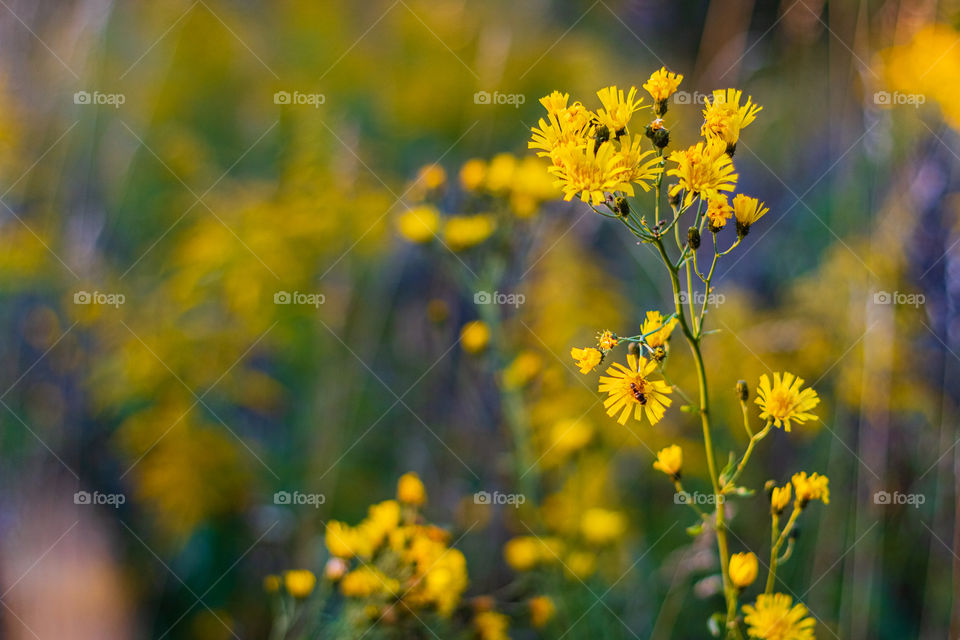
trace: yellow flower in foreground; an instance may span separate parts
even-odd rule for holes
[[[556,116],[566,109],[569,99],[569,94],[555,90],[550,94],[540,99],[539,101],[547,111],[549,116]]]
[[[465,352],[476,354],[483,351],[488,345],[490,338],[490,333],[489,329],[485,323],[479,320],[466,323],[461,330],[461,346]]]
[[[564,193],[564,199],[568,201],[577,195],[584,202],[588,202],[595,206],[602,204],[605,200],[606,194],[615,191],[622,191],[634,195],[633,187],[629,182],[633,172],[633,167],[629,166],[617,150],[615,142],[607,141],[596,148],[592,142],[584,148],[579,146],[564,146],[555,150],[554,165],[547,170],[558,179],[556,184]]]
[[[509,628],[509,618],[504,614],[493,611],[484,611],[477,614],[474,619],[474,625],[481,640],[509,640],[508,630]]]
[[[734,210],[729,203],[725,194],[718,197],[709,199],[706,215],[709,221],[710,231],[718,231],[724,227],[729,219],[734,215]]]
[[[450,249],[457,251],[469,248],[481,243],[491,236],[496,228],[496,222],[492,215],[484,214],[450,217],[444,226],[443,233],[444,241]]]
[[[595,507],[585,511],[581,519],[580,528],[582,535],[587,542],[598,545],[604,545],[615,541],[621,537],[626,530],[627,522],[622,512]]]
[[[654,468],[674,478],[678,478],[681,472],[683,459],[681,447],[674,444],[660,450],[657,454],[657,459],[653,464]]]
[[[653,150],[642,151],[643,136],[631,136],[627,134],[619,139],[620,149],[618,156],[618,164],[628,170],[623,175],[624,182],[638,184],[646,193],[652,188],[651,184],[660,174],[662,170],[660,159]],[[633,196],[632,189],[628,191]]]
[[[670,190],[670,195],[675,196],[681,191],[685,191],[684,206],[690,206],[695,196],[708,199],[719,197],[723,191],[733,191],[738,178],[730,156],[726,154],[724,146],[721,142],[701,142],[685,150],[672,152],[668,159],[678,165],[668,171],[668,175],[677,177],[678,181]]]
[[[529,600],[531,623],[534,628],[543,628],[553,617],[556,611],[556,607],[553,601],[549,596],[535,596]]]
[[[426,501],[426,491],[424,486],[418,475],[414,472],[409,472],[399,477],[397,488],[397,498],[400,502],[416,506],[422,506]]]
[[[284,573],[284,584],[287,592],[295,598],[305,598],[311,594],[316,584],[316,577],[310,570],[289,570]]]
[[[760,418],[773,421],[777,427],[782,427],[785,431],[790,432],[792,422],[801,423],[817,417],[810,412],[820,401],[816,391],[810,388],[801,389],[804,380],[791,373],[774,373],[772,386],[768,376],[764,373],[760,379],[755,402],[761,409]]]
[[[571,355],[576,361],[577,366],[580,368],[580,372],[584,374],[588,373],[601,363],[604,354],[599,350],[591,347],[581,349],[575,347],[571,349]]]
[[[771,494],[771,508],[772,512],[778,514],[782,512],[790,502],[792,490],[792,485],[789,483],[782,487],[774,487]]]
[[[678,322],[677,317],[671,318],[668,322],[664,322],[664,318],[660,311],[648,311],[640,329],[640,333],[644,335],[648,334],[645,339],[648,345],[654,348],[664,345],[671,335]]]
[[[596,114],[600,123],[608,127],[611,135],[626,129],[634,112],[643,107],[643,97],[637,98],[638,89],[631,87],[626,95],[623,90],[618,90],[615,85],[598,90],[597,95],[604,107],[597,110]]]
[[[741,589],[748,587],[755,581],[758,571],[758,560],[755,554],[751,552],[745,553],[737,553],[732,555],[729,562],[729,573],[732,584]]]
[[[672,393],[673,389],[662,380],[652,380],[648,377],[656,367],[656,362],[630,353],[627,358],[628,367],[616,362],[606,370],[607,375],[600,377],[599,391],[609,394],[604,403],[608,415],[613,416],[619,412],[618,422],[625,425],[631,414],[640,422],[645,414],[650,424],[654,425],[662,419],[666,409],[673,402],[666,394]]]
[[[731,89],[717,90],[713,92],[712,100],[708,98],[703,112],[704,122],[701,128],[701,135],[708,138],[721,140],[727,145],[727,149],[732,152],[739,138],[740,131],[755,120],[757,114],[763,107],[752,103],[752,98],[748,97],[746,103],[741,107],[739,103],[742,95],[741,90]]]
[[[461,168],[459,174],[459,180],[464,189],[471,191],[478,190],[482,185],[486,176],[487,168],[487,164],[481,159],[475,158],[467,161]]]
[[[396,223],[398,232],[407,240],[414,243],[426,243],[435,237],[440,224],[440,215],[436,208],[430,205],[423,205],[409,210],[399,216]]]
[[[741,194],[738,194],[733,201],[733,211],[736,218],[737,233],[741,236],[745,236],[749,232],[750,226],[756,222],[770,210],[766,207],[758,199]]]
[[[808,477],[805,471],[793,475],[792,481],[794,488],[797,502],[802,509],[809,501],[819,499],[825,504],[829,504],[829,481],[828,477],[813,473]]]
[[[643,88],[649,93],[655,102],[660,103],[665,103],[677,90],[680,84],[683,79],[683,75],[668,71],[665,66],[660,69],[652,73],[647,82],[643,84]],[[663,108],[663,113],[667,110]]]
[[[764,595],[758,596],[754,605],[745,605],[743,609],[749,637],[764,640],[814,640],[814,619],[808,616],[808,609],[800,603],[793,605],[791,596],[783,594]]]

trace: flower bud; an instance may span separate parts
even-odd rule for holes
[[[691,226],[688,230],[688,243],[693,250],[699,249],[701,242],[701,237],[699,231],[696,227]]]
[[[617,196],[614,201],[614,208],[617,213],[621,216],[625,218],[629,216],[630,211],[630,207],[629,202],[625,197],[621,196]]]
[[[746,381],[741,379],[736,384],[736,391],[737,395],[741,402],[746,402],[749,398],[749,389],[748,385]]]
[[[671,188],[671,193],[668,198],[668,203],[673,207],[679,207],[681,200],[681,193],[679,189],[673,194]]]
[[[630,342],[628,346],[628,355],[640,356],[640,347],[639,343],[635,342]]]

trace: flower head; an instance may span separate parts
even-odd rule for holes
[[[790,502],[792,490],[792,485],[789,483],[782,487],[773,487],[771,494],[771,508],[772,512],[778,514],[782,512]]]
[[[474,625],[480,640],[509,640],[509,618],[503,614],[492,610],[477,613],[474,619]]]
[[[644,414],[650,424],[654,425],[662,419],[666,409],[673,402],[667,395],[674,390],[662,380],[653,380],[648,377],[656,367],[656,362],[637,355],[627,354],[627,367],[619,363],[615,363],[606,370],[606,376],[601,376],[599,382],[599,391],[609,393],[604,403],[608,415],[613,416],[619,412],[618,423],[625,424],[632,414],[636,420],[642,421]]]
[[[614,348],[619,342],[619,340],[615,334],[609,330],[605,330],[598,335],[598,349],[600,349],[604,354]]]
[[[726,195],[721,195],[717,197],[709,199],[706,214],[709,221],[710,229],[715,232],[723,228],[727,222],[734,214],[734,210],[729,203]]]
[[[748,97],[746,103],[741,107],[740,102],[742,91],[734,89],[718,90],[713,92],[712,100],[708,98],[703,112],[704,122],[701,128],[701,135],[707,138],[722,140],[726,145],[728,150],[732,152],[738,141],[741,130],[755,120],[757,114],[763,107],[752,103],[752,98]]]
[[[556,607],[552,599],[547,596],[542,595],[531,598],[528,603],[530,611],[531,624],[535,628],[543,628],[554,616],[556,612]]]
[[[800,472],[792,476],[792,481],[795,492],[797,504],[802,508],[811,500],[819,499],[825,504],[829,504],[829,481],[828,477],[813,473],[808,477],[806,472]]]
[[[810,388],[801,389],[804,380],[791,373],[774,373],[772,386],[769,378],[765,373],[761,376],[755,401],[761,408],[760,418],[772,421],[778,427],[782,427],[785,431],[790,432],[792,422],[801,423],[817,417],[810,412],[820,401],[816,391]]]
[[[678,319],[674,317],[665,322],[661,312],[655,310],[646,312],[645,319],[641,326],[640,333],[645,336],[645,340],[648,345],[653,348],[665,345],[678,323]]]
[[[414,472],[408,472],[399,478],[397,486],[397,499],[403,503],[415,506],[422,506],[426,501],[426,491],[424,486],[418,475]]]
[[[759,595],[754,605],[745,605],[743,609],[749,637],[764,640],[814,640],[814,619],[808,616],[808,609],[800,603],[794,605],[791,597],[785,594]]]
[[[678,445],[674,444],[660,450],[657,454],[657,459],[653,464],[654,468],[674,478],[679,478],[681,472],[683,460],[682,450]]]
[[[597,507],[589,509],[583,513],[580,524],[580,530],[585,540],[591,544],[602,545],[610,543],[620,538],[626,530],[627,522],[622,512]]]
[[[628,126],[633,113],[643,106],[643,97],[637,98],[638,89],[631,87],[626,95],[623,90],[618,90],[615,85],[598,90],[597,95],[603,107],[596,112],[598,121],[603,125],[607,126],[611,135],[624,131]]]
[[[316,581],[316,577],[310,570],[289,570],[284,573],[284,585],[288,593],[295,598],[302,599],[310,595],[315,587]]]
[[[623,177],[626,182],[637,184],[647,193],[652,188],[650,183],[655,180],[662,170],[660,159],[653,150],[642,151],[641,146],[644,137],[626,134],[617,142],[620,146],[619,156],[619,165],[627,170]],[[628,193],[633,194],[632,190]]]
[[[599,350],[591,347],[581,349],[575,347],[571,349],[571,354],[580,370],[580,372],[584,374],[588,373],[601,363],[604,354]]]
[[[676,92],[680,84],[683,79],[683,75],[668,71],[665,66],[660,69],[652,73],[647,82],[643,84],[643,88],[647,91],[658,105],[658,112],[661,105],[665,106],[666,101]],[[661,114],[667,110],[664,108]]]
[[[738,194],[733,201],[733,211],[736,218],[737,231],[740,236],[745,236],[749,231],[750,226],[760,219],[764,215],[770,210],[766,207],[758,199],[741,194]]]
[[[730,579],[734,586],[743,589],[749,586],[755,581],[758,571],[758,560],[755,554],[751,552],[737,553],[732,555],[729,562],[729,571]]]
[[[595,206],[604,203],[607,193],[619,190],[634,195],[630,181],[633,176],[634,168],[623,158],[614,142],[608,141],[597,146],[591,142],[584,147],[570,145],[556,149],[553,160],[554,164],[548,171],[557,178],[556,184],[564,193],[564,199],[568,201],[578,195],[583,202],[588,202]]]
[[[678,183],[670,189],[670,195],[675,196],[681,191],[686,191],[684,205],[688,207],[696,195],[702,198],[718,198],[723,191],[733,191],[738,177],[734,170],[731,158],[725,152],[724,144],[712,141],[707,143],[701,142],[685,150],[672,152],[668,160],[677,164],[667,174],[678,178]]]
[[[488,214],[478,214],[474,215],[463,215],[450,217],[443,228],[443,240],[452,251],[459,251],[472,247],[481,243],[491,236],[496,228],[496,222],[493,216]]]
[[[482,186],[486,176],[487,170],[487,165],[484,160],[477,158],[473,158],[464,163],[461,168],[459,174],[460,183],[467,191],[476,191]]]
[[[440,215],[436,208],[431,205],[421,205],[408,210],[399,216],[396,221],[397,229],[401,236],[410,242],[421,244],[432,240],[436,235],[440,222]]]
[[[482,352],[488,345],[490,338],[490,331],[488,327],[484,322],[477,320],[465,324],[461,330],[461,347],[468,353],[474,354]]]

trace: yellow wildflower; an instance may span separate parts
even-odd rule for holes
[[[685,150],[672,152],[668,159],[678,165],[668,171],[668,175],[676,176],[679,182],[670,189],[670,195],[675,196],[681,191],[686,191],[684,206],[690,206],[695,196],[708,199],[719,197],[721,191],[734,191],[737,178],[731,158],[726,153],[722,143],[701,142]]]
[[[829,504],[829,481],[828,477],[813,473],[808,477],[805,471],[793,475],[792,480],[796,501],[800,508],[804,508],[809,501],[819,499],[825,504]]]
[[[733,200],[733,211],[736,218],[737,233],[741,236],[745,236],[749,232],[750,226],[758,220],[770,210],[759,200],[739,193]]]
[[[728,567],[731,582],[738,588],[743,589],[749,586],[755,581],[758,571],[758,560],[755,554],[751,552],[733,554],[730,558]]]
[[[629,181],[632,177],[633,169],[625,163],[613,142],[607,141],[597,147],[592,142],[584,148],[568,146],[557,148],[554,164],[548,171],[557,178],[556,185],[564,192],[564,199],[568,201],[577,195],[584,202],[589,202],[595,206],[604,203],[607,193],[622,191],[634,196],[634,191]]]
[[[701,128],[701,135],[707,138],[720,140],[725,143],[728,151],[732,152],[738,142],[740,131],[755,120],[757,114],[763,107],[752,103],[752,98],[748,97],[746,103],[741,107],[739,103],[742,95],[741,90],[731,89],[713,91],[712,101],[709,97],[703,110],[704,122]]]
[[[678,319],[675,317],[664,323],[664,318],[661,312],[655,310],[646,312],[645,319],[641,326],[640,331],[641,335],[646,335],[645,340],[648,345],[653,348],[659,347],[665,345],[678,323]]]
[[[542,367],[542,358],[538,353],[532,350],[522,350],[504,370],[502,374],[502,383],[504,388],[511,389],[521,388],[529,383],[535,377]]]
[[[425,488],[418,475],[414,472],[409,472],[399,477],[397,488],[397,499],[403,503],[415,506],[420,506],[424,504],[427,498]]]
[[[429,191],[436,189],[444,185],[446,181],[446,172],[443,167],[437,164],[430,164],[420,168],[416,179],[417,183]]]
[[[364,565],[346,574],[341,581],[340,586],[342,593],[347,597],[364,598],[376,595],[396,595],[401,586],[397,580],[386,575],[379,570],[368,565]]]
[[[673,389],[662,380],[652,380],[648,377],[656,367],[656,362],[630,353],[627,358],[628,367],[616,362],[607,369],[607,375],[600,378],[599,391],[610,394],[604,403],[608,415],[613,416],[619,412],[618,422],[625,425],[631,414],[640,422],[645,414],[649,424],[654,425],[662,419],[666,409],[672,402],[666,394],[672,393]]]
[[[271,574],[266,576],[263,581],[263,586],[265,591],[269,593],[274,593],[279,591],[281,584],[281,580],[280,576]]]
[[[469,191],[474,191],[479,190],[483,183],[486,176],[487,168],[487,164],[481,159],[475,158],[467,161],[461,168],[459,174],[460,183],[463,188]]]
[[[778,514],[782,512],[790,502],[792,490],[792,485],[788,483],[782,487],[773,487],[771,495],[771,508],[772,512]]]
[[[600,349],[604,354],[614,348],[619,342],[619,338],[609,330],[605,330],[598,335],[598,349]]]
[[[580,370],[581,373],[586,374],[593,370],[603,360],[603,353],[598,349],[590,347],[581,349],[575,347],[571,349],[571,354]]]
[[[579,550],[573,551],[565,558],[564,567],[568,573],[578,579],[583,580],[593,574],[596,568],[596,555],[591,552]]]
[[[623,90],[618,90],[615,85],[598,90],[597,95],[604,107],[596,111],[597,118],[600,123],[608,127],[610,135],[625,131],[628,126],[633,113],[643,106],[643,97],[637,98],[638,89],[631,87],[626,95]]]
[[[550,430],[549,437],[549,452],[557,457],[562,458],[586,446],[592,438],[594,433],[593,427],[583,419],[566,419],[554,423]]]
[[[363,532],[338,521],[330,521],[326,526],[325,541],[328,551],[335,556],[348,559],[355,556],[368,557],[372,554],[373,548],[368,539]]]
[[[808,616],[808,609],[800,603],[794,605],[791,596],[779,594],[760,594],[753,605],[744,605],[743,610],[750,637],[765,640],[814,640],[814,619]]]
[[[622,512],[595,507],[585,511],[581,519],[580,526],[581,533],[587,542],[598,545],[608,544],[620,538],[626,530],[627,522]]]
[[[490,237],[497,227],[494,217],[488,214],[452,216],[448,219],[443,230],[443,238],[446,245],[454,251],[459,251],[478,245]]]
[[[632,136],[626,133],[618,142],[620,149],[618,153],[619,164],[627,170],[622,177],[625,182],[637,184],[647,193],[653,187],[650,183],[656,179],[662,171],[661,158],[657,156],[653,150],[643,151],[641,147],[643,140],[643,136]],[[630,195],[633,195],[633,191],[629,190]]]
[[[490,331],[488,327],[484,322],[477,320],[465,324],[461,329],[460,337],[461,339],[461,347],[468,353],[476,354],[482,352],[488,345],[490,338]]]
[[[482,611],[474,616],[474,625],[477,631],[480,640],[509,640],[508,630],[509,628],[509,619],[506,615],[493,611]]]
[[[504,557],[508,565],[516,571],[527,571],[535,567],[542,560],[542,544],[538,539],[533,536],[520,536],[510,539],[504,546]]]
[[[660,111],[660,107],[665,105],[666,101],[676,92],[680,84],[683,79],[683,75],[668,71],[665,66],[660,69],[652,73],[647,82],[643,84],[643,88],[649,93],[658,106],[658,113],[665,113],[666,109]]]
[[[783,373],[774,373],[772,386],[768,376],[764,373],[760,379],[755,402],[761,409],[760,417],[774,422],[777,427],[782,427],[785,431],[790,432],[792,422],[802,423],[817,417],[810,412],[820,401],[817,392],[811,388],[801,389],[804,380],[791,373]]]
[[[406,211],[397,218],[397,229],[401,236],[412,243],[427,243],[435,237],[440,225],[440,215],[437,209],[430,205],[422,205]]]
[[[316,584],[316,577],[310,570],[289,570],[284,573],[284,584],[287,592],[292,596],[299,599],[305,598],[311,594]]]
[[[729,219],[734,215],[734,210],[729,203],[726,195],[719,195],[721,196],[709,199],[706,213],[711,231],[717,232],[724,227]]]
[[[674,444],[660,450],[657,454],[657,459],[653,465],[654,468],[674,478],[679,478],[681,472],[683,460],[682,450],[678,445]]]
[[[532,597],[528,603],[530,610],[531,623],[533,627],[539,629],[544,627],[554,616],[556,612],[556,607],[552,599],[544,595]]]

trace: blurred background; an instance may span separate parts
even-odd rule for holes
[[[645,311],[673,304],[658,258],[581,205],[559,201],[525,145],[541,113],[538,98],[557,88],[592,106],[599,87],[641,85],[661,64],[686,76],[668,115],[677,145],[695,140],[703,95],[716,88],[739,87],[765,108],[736,149],[740,185],[772,209],[730,260],[722,264],[706,354],[723,455],[744,445],[733,384],[788,368],[820,391],[819,423],[769,439],[745,481],[755,487],[801,468],[830,475],[831,503],[808,513],[793,558],[780,575],[815,615],[820,638],[960,638],[957,496],[960,303],[960,3],[953,0],[579,0],[191,1],[143,2],[3,0],[0,5],[0,426],[0,625],[8,638],[262,638],[271,626],[263,576],[291,567],[323,571],[323,524],[332,517],[356,523],[370,504],[391,497],[399,474],[416,470],[427,486],[429,519],[448,528],[466,556],[471,583],[465,595],[493,594],[507,613],[533,593],[548,593],[559,604],[554,626],[534,631],[516,615],[514,637],[701,638],[718,601],[713,542],[690,538],[668,482],[651,469],[652,452],[675,441],[685,445],[687,482],[707,486],[690,415],[671,411],[661,424],[621,427],[603,413],[593,379],[576,373],[568,349],[590,343],[599,329],[635,334]],[[599,551],[583,550],[572,572],[519,574],[502,557],[506,540],[535,533],[575,540],[584,512],[621,515],[627,526]],[[424,203],[450,214],[478,214],[431,243],[403,224],[403,213]],[[763,499],[734,505],[735,550],[767,551]],[[681,391],[696,392],[686,349],[676,349],[669,369]],[[475,505],[479,491],[524,495],[523,507]],[[460,329],[477,319],[490,331],[486,348]],[[875,498],[883,492],[914,497],[908,502]],[[321,497],[298,505],[282,493]]]

